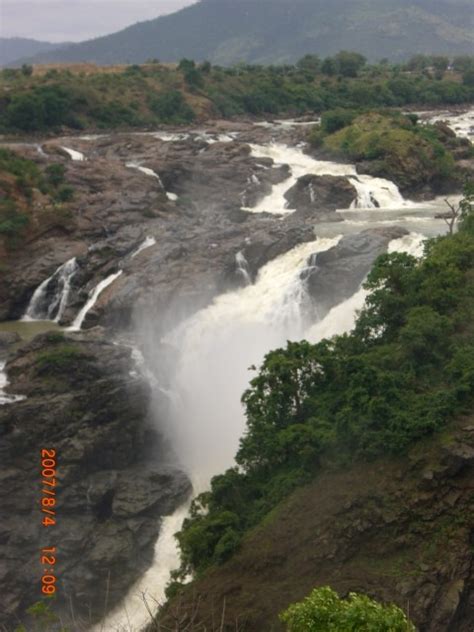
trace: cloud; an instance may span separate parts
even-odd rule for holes
[[[0,0],[0,36],[5,37],[25,37],[56,42],[61,41],[79,41],[114,32],[139,21],[149,20],[163,14],[175,11],[194,2],[194,0]]]

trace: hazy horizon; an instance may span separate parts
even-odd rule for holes
[[[0,0],[0,36],[28,38],[42,41],[57,42],[69,41],[77,42],[112,33],[138,22],[152,19],[164,14],[171,13],[195,2],[195,0]]]

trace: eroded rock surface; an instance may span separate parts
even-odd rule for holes
[[[319,317],[323,317],[332,307],[349,298],[355,293],[366,277],[377,257],[387,251],[388,246],[391,241],[402,237],[409,233],[406,229],[397,227],[379,228],[366,230],[360,233],[344,236],[337,245],[326,251],[317,254],[310,263],[310,269],[304,272],[309,292],[313,300],[316,313]]]
[[[126,591],[151,563],[154,546],[160,527],[160,518],[173,512],[189,495],[191,488],[186,475],[174,466],[172,455],[165,453],[160,438],[148,414],[150,399],[149,387],[137,373],[131,374],[130,350],[107,341],[100,329],[86,333],[67,336],[57,333],[43,334],[17,352],[8,365],[11,392],[28,396],[25,401],[0,407],[1,460],[2,465],[0,497],[4,512],[0,532],[2,596],[1,622],[9,628],[41,596],[40,548],[56,546],[58,589],[57,611],[67,617],[72,603],[77,619],[98,618],[121,599]],[[55,495],[56,526],[42,526],[41,489],[52,489],[42,484],[41,449],[56,450],[57,468]]]

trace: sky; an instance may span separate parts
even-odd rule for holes
[[[159,15],[173,12],[189,4],[193,4],[195,0],[0,0],[0,37],[23,37],[53,42],[72,41],[80,41],[117,31],[136,22],[155,18]]]

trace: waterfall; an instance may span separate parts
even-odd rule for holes
[[[299,245],[287,253],[270,262],[261,269],[254,284],[222,295],[167,335],[165,341],[175,349],[177,361],[170,378],[174,396],[167,399],[166,415],[160,417],[168,420],[165,432],[192,480],[195,494],[208,489],[210,478],[233,464],[239,440],[245,429],[244,413],[240,399],[252,376],[247,369],[252,364],[259,365],[267,351],[285,345],[287,340],[307,339],[313,342],[351,330],[354,326],[358,311],[363,307],[367,292],[360,287],[349,299],[336,306],[318,323],[308,323],[305,317],[305,303],[307,299],[304,270],[315,263],[316,254],[335,246],[341,238],[337,237]],[[149,621],[149,615],[143,601],[143,594],[152,608],[163,601],[164,590],[171,571],[179,565],[179,554],[173,534],[180,529],[189,507],[188,502],[164,520],[156,546],[153,565],[129,593],[120,607],[90,632],[114,632],[126,625],[127,632],[140,632]],[[390,243],[388,251],[407,252],[419,255],[424,237],[420,234],[413,233]]]
[[[285,343],[288,338],[298,339],[302,336],[305,326],[306,286],[300,275],[312,253],[329,249],[340,241],[338,237],[301,244],[265,265],[260,271],[254,284],[218,296],[210,306],[200,311],[167,335],[164,342],[175,351],[175,360],[169,381],[176,395],[159,417],[168,419],[167,432],[181,462],[188,470],[193,480],[198,473],[205,489],[212,475],[222,471],[232,464],[245,424],[240,398],[250,379],[248,368],[252,363],[259,364],[266,352]],[[216,446],[220,448],[209,453],[209,446]]]
[[[142,243],[131,255],[132,260],[134,258],[143,251],[153,246],[157,243],[155,238],[152,236],[147,236],[143,243]]]
[[[26,399],[24,396],[12,395],[5,393],[4,389],[5,389],[9,382],[8,381],[7,375],[5,370],[6,362],[5,360],[0,360],[0,406],[8,404],[17,402]]]
[[[22,320],[28,321],[37,320],[53,320],[58,323],[63,315],[68,303],[72,280],[78,269],[76,258],[72,258],[64,264],[59,267],[53,275],[40,284],[33,294]]]
[[[349,178],[350,181],[357,190],[358,196],[351,206],[352,209],[395,208],[400,208],[410,204],[402,196],[397,186],[392,182],[381,178],[377,178],[365,175],[357,175],[359,176]]]
[[[178,200],[178,196],[174,193],[165,191],[165,188],[160,176],[155,172],[151,169],[146,167],[141,166],[139,163],[134,162],[126,163],[126,167],[135,169],[143,173],[148,176],[153,177],[158,180],[161,187],[165,192],[168,199],[172,201]]]
[[[239,251],[236,255],[235,259],[236,259],[237,272],[243,279],[246,285],[252,284],[252,280],[249,272],[249,268],[248,263],[242,251]]]
[[[165,517],[161,525],[160,534],[155,547],[153,565],[132,588],[124,603],[120,605],[109,614],[104,621],[99,623],[91,628],[90,632],[142,632],[150,621],[150,615],[147,609],[146,603],[152,612],[156,612],[158,605],[166,602],[165,589],[169,579],[170,570],[179,567],[180,557],[178,544],[174,536],[181,528],[184,520],[189,512],[190,502],[188,501],[170,516]]]
[[[93,308],[102,292],[109,286],[122,274],[122,269],[104,279],[90,292],[89,297],[86,303],[80,311],[69,329],[71,331],[77,331],[81,330],[84,321],[89,311]]]
[[[85,161],[85,156],[81,152],[62,146],[61,145],[61,149],[63,149],[70,157],[73,161],[78,161],[80,162]]]
[[[249,212],[258,213],[265,212],[275,214],[286,214],[294,211],[289,206],[284,194],[295,185],[300,177],[309,174],[321,176],[326,175],[347,177],[354,186],[357,192],[357,197],[350,208],[398,208],[407,204],[394,183],[388,180],[365,175],[358,175],[354,165],[317,160],[306,154],[300,148],[290,147],[276,142],[266,146],[251,144],[252,155],[257,158],[272,158],[276,165],[289,165],[291,173],[285,181],[273,186],[270,194],[254,207],[243,209]],[[312,199],[315,195],[313,190]]]

